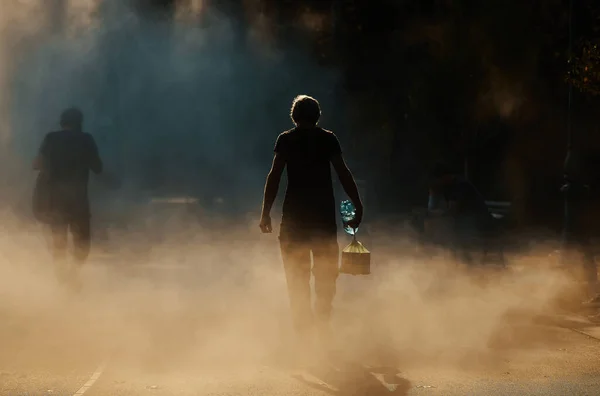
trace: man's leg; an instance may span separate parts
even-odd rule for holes
[[[477,236],[477,230],[475,221],[467,216],[463,218],[457,218],[455,225],[454,235],[456,248],[455,254],[458,260],[469,267],[474,265],[475,262],[472,255],[475,249]]]
[[[594,301],[596,303],[600,302],[600,298],[597,297],[600,291],[598,280],[598,272],[595,260],[595,251],[590,236],[586,235],[581,237],[579,244],[582,251],[584,276],[588,285],[588,293],[591,298],[590,302]]]
[[[65,281],[67,262],[67,245],[68,239],[67,235],[68,229],[68,223],[64,222],[55,222],[50,225],[50,228],[52,236],[52,254],[55,273],[59,281],[61,282]]]
[[[74,259],[72,263],[69,267],[68,279],[71,290],[78,293],[81,289],[80,269],[85,262],[89,254],[90,248],[90,223],[89,216],[83,216],[72,219],[69,225],[74,247],[73,257]]]
[[[74,247],[74,256],[76,265],[81,266],[85,262],[89,255],[91,242],[90,220],[89,216],[83,216],[73,220],[70,224],[70,228],[73,239]]]
[[[469,244],[469,237],[463,233],[457,231],[454,236],[453,247],[453,255],[456,261],[463,264],[469,266],[473,266],[473,261],[471,253],[471,247]]]
[[[328,338],[330,334],[329,324],[332,310],[332,303],[336,293],[336,284],[339,273],[339,248],[336,236],[332,235],[316,240],[312,247],[313,257],[314,261],[313,272],[315,279],[315,290],[316,294],[315,311],[318,326],[322,336]]]
[[[588,293],[594,301],[594,296],[599,292],[598,287],[598,282],[597,269],[595,261],[594,249],[589,236],[581,232],[577,233],[568,230],[563,232],[560,261],[563,266],[568,269],[579,279],[581,271],[588,286]],[[572,264],[577,261],[582,260],[582,271],[577,270],[577,267]]]
[[[300,336],[307,336],[311,330],[313,323],[310,282],[310,271],[311,267],[310,252],[309,248],[303,243],[297,243],[293,241],[281,238],[280,243],[282,257],[286,278],[293,324],[296,331]]]

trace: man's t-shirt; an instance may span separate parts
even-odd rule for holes
[[[341,154],[341,148],[337,138],[332,132],[317,127],[309,129],[303,129],[295,128],[279,135],[275,147],[275,152],[286,160],[288,183],[283,206],[282,232],[318,232],[335,233],[337,228],[336,221],[336,211],[331,172],[331,161],[334,156]]]
[[[458,225],[463,223],[478,228],[482,228],[488,225],[491,219],[491,215],[483,197],[474,185],[462,177],[456,177],[450,185],[445,189],[444,194],[447,202],[453,202],[457,205],[455,214]]]
[[[99,157],[97,146],[92,136],[86,133],[75,131],[58,131],[49,133],[45,136],[40,149],[41,167],[39,180],[43,180],[43,185],[40,189],[41,198],[48,203],[47,210],[51,211],[56,215],[61,217],[82,216],[89,216],[88,185],[89,173],[90,169],[96,173],[102,172],[102,163]]]

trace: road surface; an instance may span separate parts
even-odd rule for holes
[[[296,395],[300,396],[335,395],[593,395],[600,395],[600,341],[565,328],[540,326],[539,333],[546,341],[528,350],[512,354],[510,359],[490,364],[483,358],[480,368],[475,361],[468,367],[454,367],[433,361],[402,364],[397,373],[391,368],[380,368],[347,362],[325,365],[315,362],[312,366],[292,367],[271,362],[233,362],[178,361],[158,344],[141,359],[140,352],[105,350],[89,345],[90,339],[77,338],[70,334],[56,334],[50,329],[39,328],[9,339],[13,341],[10,346],[3,342],[0,370],[0,395],[86,395],[90,396],[141,395]],[[55,326],[54,331],[70,333],[64,324]]]
[[[449,347],[448,354],[441,349],[419,354],[420,345],[406,345],[404,352],[389,348],[389,355],[399,354],[391,359],[381,359],[381,349],[374,353],[360,353],[351,345],[345,345],[350,352],[346,355],[326,358],[317,353],[300,364],[292,361],[282,327],[261,337],[262,327],[252,328],[250,320],[236,320],[231,327],[221,323],[212,331],[198,331],[209,325],[207,313],[194,317],[193,311],[161,308],[157,298],[150,307],[146,304],[133,305],[135,298],[126,291],[114,292],[105,305],[83,299],[75,302],[64,297],[36,311],[22,310],[27,314],[4,313],[0,330],[0,396],[41,395],[132,396],[243,395],[306,396],[331,395],[600,395],[600,331],[591,324],[581,324],[574,330],[550,323],[528,322],[511,327],[510,342],[495,347],[473,350]],[[177,299],[167,293],[159,299],[174,304]],[[128,302],[130,307],[115,314],[120,302]],[[440,342],[431,338],[430,344]],[[409,319],[404,326],[412,326]],[[146,293],[141,300],[149,298]]]
[[[113,262],[95,257],[84,271],[84,291],[78,295],[69,294],[55,284],[47,266],[23,249],[15,249],[0,269],[0,396],[104,396],[271,395],[275,396],[360,395],[600,395],[600,340],[600,331],[589,323],[574,323],[575,331],[550,321],[535,320],[539,312],[562,286],[562,277],[537,269],[499,275],[467,276],[452,267],[405,265],[390,257],[387,271],[378,266],[372,277],[340,278],[334,323],[338,353],[325,357],[322,350],[311,351],[301,362],[295,361],[289,327],[285,284],[274,240],[268,246],[252,243],[227,250],[217,244],[189,243],[155,249],[153,261],[142,268],[129,261]]]

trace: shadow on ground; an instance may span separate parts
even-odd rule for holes
[[[379,367],[369,367],[354,363],[344,362],[343,364],[327,365],[321,365],[306,369],[306,374],[294,374],[292,377],[308,386],[327,393],[341,396],[364,395],[376,396],[381,395],[396,395],[398,396],[407,395],[411,387],[411,383],[399,375],[399,371],[395,368]]]

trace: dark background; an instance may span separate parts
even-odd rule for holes
[[[339,92],[358,110],[347,114],[349,128],[341,133],[356,162],[358,176],[367,179],[380,208],[397,209],[422,204],[425,196],[424,185],[431,162],[439,157],[451,161],[477,185],[489,200],[513,200],[520,223],[560,226],[562,199],[558,193],[567,141],[567,76],[570,44],[575,57],[581,54],[585,45],[597,37],[599,12],[593,1],[518,1],[512,0],[468,1],[377,0],[365,1],[267,1],[259,2],[264,13],[278,21],[279,29],[276,35],[283,41],[297,39],[298,24],[307,10],[322,15],[326,22],[312,34],[310,42],[314,56],[322,63],[342,70],[343,82]],[[593,153],[598,144],[596,121],[596,102],[584,89],[574,91],[572,111],[574,143],[577,150]],[[214,1],[215,5],[224,7],[237,18],[242,35],[249,21],[239,1]],[[168,12],[170,1],[157,1],[152,9]],[[572,37],[569,36],[569,19],[572,13]]]
[[[184,23],[187,30],[215,32],[224,18],[228,21],[227,40],[207,38],[194,64],[210,56],[212,77],[170,77],[173,69],[161,66],[162,56],[151,57],[171,45],[172,26],[183,26],[176,0],[134,0],[127,11],[137,14],[137,25],[125,24],[101,34],[99,56],[84,79],[87,89],[67,98],[95,98],[81,105],[92,118],[100,114],[110,114],[108,125],[94,119],[87,122],[114,169],[140,191],[193,194],[210,200],[217,196],[230,197],[232,212],[257,210],[276,135],[291,125],[286,115],[294,94],[309,93],[320,99],[324,113],[322,125],[337,132],[355,177],[365,181],[372,213],[385,214],[402,212],[425,204],[427,197],[427,177],[433,162],[441,158],[451,162],[480,188],[487,200],[511,200],[518,224],[559,229],[562,221],[562,198],[559,193],[567,144],[569,71],[574,85],[571,114],[574,148],[588,157],[600,149],[600,139],[597,131],[596,60],[589,52],[598,36],[599,8],[590,0],[485,0],[311,0],[205,0],[199,18]],[[51,124],[62,102],[33,125],[20,126],[15,108],[37,96],[16,84],[12,127],[29,130]],[[35,63],[30,56],[43,46],[34,40],[22,41],[15,50],[21,66],[14,67],[15,75],[28,76],[25,66]],[[67,1],[48,0],[50,25],[58,32],[64,29]],[[16,151],[34,153],[38,135]],[[270,49],[268,56],[247,43],[257,39]],[[118,15],[104,7],[103,25]],[[146,49],[149,57],[141,62],[141,49]],[[572,37],[568,30],[572,3]],[[203,131],[201,136],[178,131]],[[132,84],[137,77],[150,83]],[[215,76],[223,70],[229,70],[228,76]],[[192,56],[188,49],[178,59]]]

